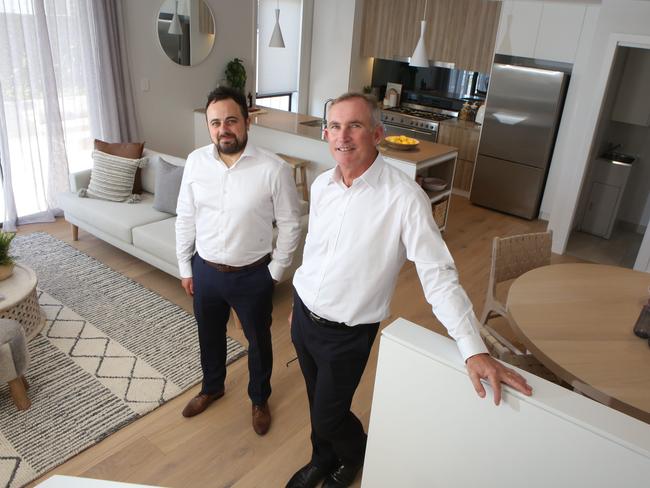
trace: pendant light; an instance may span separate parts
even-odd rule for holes
[[[280,48],[285,48],[285,45],[279,23],[279,17],[280,13],[279,4],[279,0],[277,0],[277,7],[275,10],[275,20],[276,18],[275,24],[272,35],[270,40],[269,47]]]
[[[182,30],[181,25],[178,13],[178,0],[175,3],[175,11],[167,33],[174,35],[182,35]]]
[[[426,24],[426,20],[427,0],[425,0],[424,14],[421,23],[420,32],[420,36],[412,56],[409,61],[409,66],[420,67],[429,67],[429,62],[428,57],[426,51],[425,42]]]

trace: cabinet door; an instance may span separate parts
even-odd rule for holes
[[[485,0],[428,0],[426,16],[427,24],[425,44],[429,60],[454,63],[457,69],[489,72],[493,58],[494,46],[500,11],[500,2]],[[425,0],[365,0],[364,7],[361,46],[361,55],[389,59],[397,57],[406,58],[411,56],[418,40],[420,32],[420,22],[424,15]]]
[[[495,52],[501,54],[533,58],[534,56],[536,43],[543,6],[541,2],[530,2],[509,1],[503,2],[498,31]]]
[[[396,2],[392,0],[365,0],[364,4],[361,45],[361,56],[393,59],[398,56],[405,57],[411,56],[419,37],[419,22],[422,18],[424,7],[424,3],[418,8],[418,0],[413,0]]]
[[[599,182],[594,182],[591,189],[587,205],[581,227],[582,231],[598,236],[609,238],[611,233],[616,215],[617,204],[619,197],[620,189],[614,186]]]
[[[480,129],[478,126],[474,128],[468,127],[463,127],[455,126],[451,124],[441,123],[439,127],[438,141],[436,142],[458,148],[458,158],[474,162],[476,158],[477,151],[480,134]]]
[[[544,3],[534,53],[534,58],[549,60],[572,63],[574,62],[586,9],[585,5],[571,5],[564,3]]]

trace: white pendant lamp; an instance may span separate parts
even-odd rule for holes
[[[429,67],[429,62],[428,57],[426,51],[425,42],[426,24],[426,20],[427,0],[425,0],[425,5],[423,19],[421,22],[421,29],[420,36],[412,56],[409,61],[409,66],[422,67]]]
[[[178,13],[178,0],[175,3],[175,11],[167,33],[174,35],[182,35],[182,30],[181,25]]]
[[[280,48],[285,48],[285,45],[279,23],[279,17],[280,13],[279,4],[279,0],[277,0],[277,7],[275,10],[275,16],[276,20],[272,35],[270,40],[269,47]]]

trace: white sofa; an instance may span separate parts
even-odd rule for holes
[[[58,194],[58,205],[64,212],[65,219],[72,225],[73,239],[77,241],[79,228],[91,234],[173,276],[179,277],[175,248],[175,216],[153,209],[158,154],[169,163],[184,167],[184,159],[145,149],[143,155],[149,157],[149,162],[142,170],[142,185],[144,190],[141,202],[132,204],[121,202],[113,202],[90,198],[80,198],[76,192],[81,188],[87,188],[90,180],[91,169],[70,175],[71,192]],[[299,246],[295,253],[291,267],[285,272],[282,281],[290,279],[301,262],[305,236],[307,231],[308,218],[307,203],[303,201],[301,222],[302,236]],[[278,233],[274,230],[274,243]]]

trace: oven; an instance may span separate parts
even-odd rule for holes
[[[418,129],[384,121],[383,123],[386,136],[397,135],[403,135],[421,140],[437,143],[437,135],[438,131],[437,126],[432,129]]]
[[[381,119],[384,126],[386,135],[405,135],[419,140],[423,140],[433,142],[437,142],[438,127],[440,121],[449,119],[455,117],[457,113],[445,110],[413,104],[402,104],[401,106],[382,110]]]

